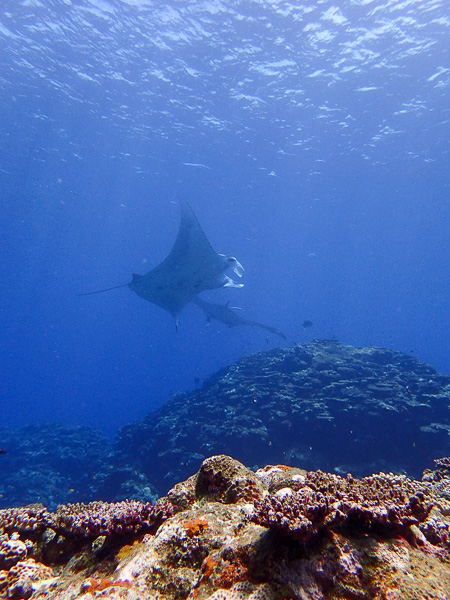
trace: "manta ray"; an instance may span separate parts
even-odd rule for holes
[[[229,306],[230,302],[228,301],[225,305],[211,303],[204,301],[197,297],[194,301],[204,312],[206,314],[208,323],[212,319],[213,319],[223,323],[230,327],[239,326],[251,326],[265,329],[285,339],[287,338],[284,333],[279,330],[255,321],[244,319],[237,315]]]
[[[178,316],[182,309],[200,293],[207,290],[225,287],[242,288],[243,284],[237,283],[224,274],[230,267],[240,278],[245,270],[236,258],[215,252],[202,229],[194,213],[186,201],[181,202],[181,219],[178,234],[174,244],[168,256],[157,266],[144,275],[132,274],[132,282],[121,285],[79,295],[90,295],[127,286],[139,296],[169,312],[174,319],[178,329]]]

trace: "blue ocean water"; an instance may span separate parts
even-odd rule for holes
[[[450,10],[445,0],[396,0],[294,1],[3,0],[0,15],[0,174],[2,239],[0,324],[1,330],[1,426],[15,427],[38,421],[90,425],[111,433],[163,403],[174,392],[192,389],[204,378],[243,355],[277,346],[281,339],[263,330],[207,324],[201,310],[191,304],[182,311],[178,334],[169,314],[125,288],[85,298],[76,294],[121,284],[157,265],[168,254],[178,231],[181,198],[189,201],[215,251],[236,256],[245,268],[244,288],[206,292],[202,298],[241,307],[239,314],[285,331],[288,345],[331,336],[355,346],[376,345],[411,353],[445,373],[450,373],[449,266],[450,262],[449,147],[449,40]]]

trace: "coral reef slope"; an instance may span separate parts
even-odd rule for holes
[[[207,456],[221,453],[230,454],[245,464],[256,468],[275,462],[312,469],[318,468],[362,476],[379,470],[400,471],[416,478],[436,457],[448,455],[450,451],[450,425],[449,414],[450,376],[440,375],[431,367],[408,355],[383,348],[354,348],[333,340],[314,342],[285,349],[280,348],[246,357],[205,381],[202,388],[190,393],[178,394],[143,420],[124,427],[119,433],[116,449],[117,460],[147,477],[162,495],[172,485],[193,473]]]

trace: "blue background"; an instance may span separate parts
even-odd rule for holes
[[[241,356],[278,345],[280,339],[262,330],[207,324],[199,308],[190,304],[181,314],[179,334],[170,315],[124,288],[85,298],[77,294],[129,282],[132,272],[145,273],[167,255],[177,235],[181,197],[190,203],[215,250],[236,256],[246,269],[241,290],[216,290],[202,298],[241,307],[239,315],[284,330],[288,345],[330,336],[355,346],[376,345],[412,353],[444,373],[450,373],[449,266],[450,262],[449,151],[449,10],[444,0],[396,1],[369,0],[298,2],[101,0],[4,0],[0,14],[0,90],[1,340],[1,425],[15,427],[40,420],[95,426],[110,434],[164,402],[173,392],[191,390],[200,380]],[[307,330],[301,326],[306,318],[315,324]]]

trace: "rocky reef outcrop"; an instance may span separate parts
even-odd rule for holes
[[[53,511],[60,504],[100,501],[116,502],[126,499],[152,503],[173,485],[194,473],[206,457],[213,454],[230,454],[255,470],[267,464],[279,463],[309,469],[321,469],[343,475],[349,472],[358,477],[381,471],[390,471],[416,478],[436,457],[450,455],[450,377],[439,373],[409,355],[382,348],[356,348],[333,341],[320,341],[285,349],[280,348],[246,357],[214,375],[194,392],[176,395],[142,420],[121,428],[115,442],[92,428],[52,424],[35,424],[15,430],[0,429],[1,447],[7,451],[0,458],[0,508],[40,502]]]
[[[154,505],[139,502],[74,504],[60,507],[54,514],[37,505],[0,511],[0,598],[42,600],[92,600],[99,598],[134,600],[145,598],[149,600],[385,600],[408,599],[447,600],[450,595],[450,458],[438,459],[420,482],[386,472],[361,479],[280,465],[267,466],[255,472],[226,455],[206,458],[197,474],[176,485]]]
[[[280,348],[246,357],[205,381],[201,389],[188,393],[177,394],[158,410],[149,414],[144,420],[125,426],[119,433],[114,455],[121,465],[130,467],[153,483],[162,495],[173,484],[194,472],[208,455],[221,453],[231,454],[248,466],[257,468],[269,463],[279,463],[311,469],[319,468],[345,474],[348,470],[359,476],[385,469],[417,477],[433,459],[450,453],[450,376],[438,374],[434,368],[409,355],[382,348],[354,348],[332,340],[314,342],[285,349]]]
[[[1,447],[6,449],[6,454],[1,456],[0,501],[0,508],[18,506],[38,502],[44,504],[49,510],[54,510],[59,504],[85,502],[95,499],[113,501],[125,498],[139,500],[153,500],[157,498],[157,494],[144,475],[136,472],[130,467],[119,467],[115,458],[112,440],[93,428],[41,423],[27,426],[14,430],[0,429]]]

